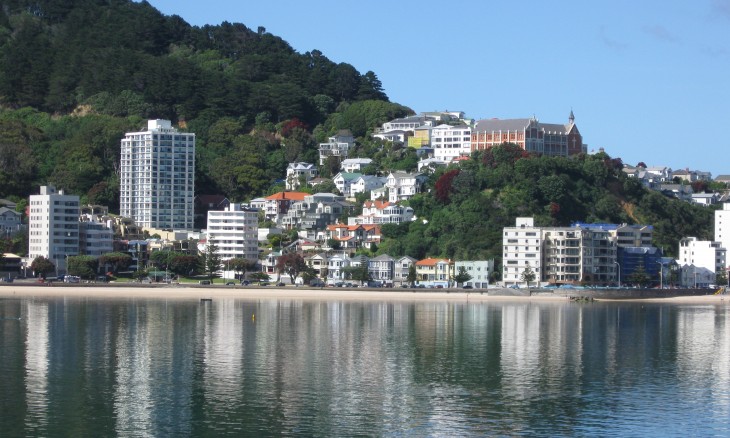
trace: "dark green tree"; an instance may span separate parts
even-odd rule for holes
[[[48,274],[55,271],[56,267],[52,262],[44,257],[40,256],[34,259],[30,266],[35,275],[45,279]]]
[[[71,275],[80,277],[84,279],[94,279],[96,276],[98,268],[98,261],[96,257],[85,255],[81,255],[77,256],[68,256],[68,273]]]
[[[528,263],[524,269],[520,276],[521,280],[522,281],[526,283],[528,288],[530,287],[530,283],[536,280],[536,275],[529,263]]]
[[[221,266],[221,257],[218,251],[218,247],[210,242],[206,246],[206,251],[202,256],[204,260],[203,265],[204,265],[206,274],[210,277],[212,284],[217,276]]]
[[[411,264],[408,271],[407,277],[406,279],[409,285],[412,286],[414,285],[417,279],[417,273],[415,264]]]
[[[464,266],[460,266],[458,272],[455,276],[454,279],[458,286],[460,284],[462,285],[472,279],[472,276],[469,274]]]

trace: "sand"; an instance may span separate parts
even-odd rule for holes
[[[252,299],[286,299],[342,301],[443,301],[480,302],[484,301],[521,302],[530,301],[563,302],[569,301],[567,297],[544,295],[522,296],[497,296],[477,291],[428,291],[408,289],[398,290],[389,289],[385,290],[329,288],[281,287],[253,287],[214,285],[209,286],[189,285],[136,285],[132,284],[94,285],[55,284],[50,286],[33,283],[13,283],[0,286],[0,297],[85,297],[103,299],[136,298],[206,299],[225,298]],[[730,296],[720,295],[695,296],[636,300],[623,300],[630,302],[636,301],[687,304],[703,304],[726,305],[730,304]]]

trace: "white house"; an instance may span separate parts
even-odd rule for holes
[[[342,161],[341,165],[341,169],[343,172],[356,173],[360,173],[365,168],[371,164],[373,160],[369,158],[349,158]]]
[[[384,187],[387,178],[382,178],[377,176],[371,175],[362,175],[350,184],[350,195],[353,196],[359,193],[363,193]]]
[[[333,182],[338,190],[343,196],[347,197],[351,197],[351,185],[358,179],[363,176],[361,173],[355,173],[341,172],[333,177]]]
[[[365,224],[380,224],[391,223],[398,224],[414,220],[414,211],[411,207],[385,201],[376,201],[368,200],[363,203],[363,209],[362,214],[356,217],[348,219],[348,225]]]
[[[345,279],[345,272],[346,268],[350,266],[350,260],[348,257],[341,255],[335,255],[328,258],[327,264],[327,283],[332,284]]]
[[[372,280],[381,285],[384,285],[389,287],[393,286],[395,266],[395,259],[387,254],[384,254],[368,260],[368,270]]]
[[[313,164],[304,162],[295,162],[289,164],[286,171],[286,190],[297,190],[302,184],[306,185],[309,181],[318,176],[318,169]]]
[[[396,260],[394,267],[394,281],[398,284],[402,285],[407,284],[407,280],[409,272],[412,266],[414,266],[417,261],[415,258],[408,256],[403,256]]]
[[[319,155],[320,165],[324,165],[329,157],[335,157],[340,160],[347,158],[349,151],[354,145],[354,138],[352,134],[349,130],[341,130],[335,135],[329,138],[328,142],[319,144]]]
[[[410,173],[399,171],[389,173],[385,186],[388,190],[388,200],[393,203],[409,199],[416,194],[421,192],[423,185],[427,178],[425,175],[417,173],[412,174]]]

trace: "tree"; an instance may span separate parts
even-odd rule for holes
[[[211,283],[213,283],[213,279],[217,277],[217,273],[220,268],[221,264],[221,257],[218,251],[218,247],[214,244],[209,242],[206,247],[205,255],[203,255],[204,259],[204,263],[205,271],[211,279]]]
[[[459,270],[457,275],[455,275],[454,279],[457,284],[457,285],[462,284],[462,285],[472,279],[473,277],[469,274],[464,266],[459,266]]]
[[[253,272],[249,277],[254,281],[256,281],[260,283],[263,281],[268,281],[270,278],[268,274],[264,272]]]
[[[230,269],[232,269],[235,273],[240,274],[240,279],[245,279],[246,272],[250,271],[254,269],[257,263],[256,261],[243,258],[233,258],[227,262]]]
[[[526,282],[528,288],[530,287],[530,283],[536,279],[536,275],[532,269],[529,263],[528,263],[525,268],[521,274],[521,280],[525,282]]]
[[[106,270],[110,269],[114,273],[125,270],[131,266],[133,260],[131,255],[127,253],[117,252],[102,254],[98,259],[98,264]]]
[[[56,269],[55,265],[49,260],[42,256],[40,256],[35,258],[31,264],[31,268],[35,275],[45,279],[48,274],[52,272]]]
[[[368,263],[364,263],[354,266],[349,266],[344,268],[343,271],[345,275],[345,278],[361,282],[361,285],[367,283],[372,280],[368,267]]]
[[[302,256],[296,253],[288,253],[280,256],[277,261],[276,268],[280,275],[284,273],[290,276],[291,284],[294,284],[296,278],[299,274],[301,272],[307,268],[307,266]]]
[[[417,279],[417,273],[415,264],[411,264],[409,267],[407,276],[406,281],[407,281],[409,285],[413,286]]]
[[[728,284],[728,277],[727,272],[725,269],[721,269],[716,273],[716,277],[715,284],[721,286],[727,286]]]
[[[627,278],[628,282],[636,284],[640,287],[644,287],[649,284],[652,280],[651,276],[647,273],[645,268],[643,262],[639,262],[634,270]]]
[[[72,256],[68,257],[68,273],[71,275],[80,277],[86,279],[94,279],[96,275],[98,267],[98,261],[96,257],[85,255],[80,255],[78,256]]]
[[[177,254],[170,260],[169,267],[170,271],[178,275],[191,276],[198,274],[201,269],[201,260],[199,257],[192,255]]]

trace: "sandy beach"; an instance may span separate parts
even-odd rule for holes
[[[92,285],[52,284],[52,286],[26,283],[15,283],[0,286],[0,297],[85,297],[101,299],[140,298],[205,299],[228,298],[251,299],[287,299],[339,301],[456,301],[468,302],[491,301],[535,301],[562,302],[569,301],[568,297],[543,294],[528,296],[512,296],[490,295],[485,291],[442,290],[436,291],[428,291],[409,289],[398,290],[325,288],[285,287],[253,287],[214,285],[209,286],[189,285],[136,285],[132,284]],[[730,296],[718,295],[695,296],[634,300],[622,300],[632,302],[636,301],[687,304],[703,304],[726,305],[730,304]],[[617,300],[595,300],[599,301],[619,301]]]

